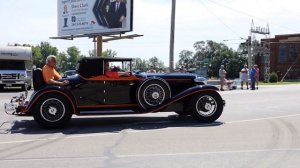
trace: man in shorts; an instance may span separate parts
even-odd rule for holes
[[[241,83],[241,88],[243,91],[243,84],[245,83],[248,91],[249,87],[248,89],[248,77],[249,71],[246,64],[245,66],[244,64],[244,68],[242,68],[240,73]]]

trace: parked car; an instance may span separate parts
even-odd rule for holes
[[[164,74],[144,73],[136,74],[131,71],[132,59],[128,58],[82,58],[79,62],[77,68],[78,76],[64,79],[71,81],[69,85],[65,87],[52,86],[44,83],[41,70],[39,69],[34,70],[33,75],[34,92],[31,96],[29,101],[26,101],[26,94],[18,97],[14,97],[11,102],[5,105],[5,111],[12,114],[24,116],[25,115],[33,116],[36,122],[45,127],[51,128],[64,126],[70,120],[72,115],[88,115],[139,114],[169,111],[173,111],[181,115],[190,115],[200,122],[213,122],[221,116],[225,102],[219,94],[217,87],[209,85],[203,85],[203,82],[198,80],[195,74],[176,74],[168,73]],[[127,71],[128,75],[113,77],[106,76],[105,65],[117,63],[121,71]]]
[[[64,72],[63,75],[64,78],[71,77],[73,77],[77,75],[77,71],[75,70],[68,70]]]

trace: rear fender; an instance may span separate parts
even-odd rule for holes
[[[68,99],[72,107],[74,113],[77,114],[78,114],[77,108],[77,104],[75,99],[71,92],[68,90],[64,88],[55,86],[50,86],[39,90],[35,91],[30,98],[30,99],[24,110],[20,111],[21,113],[25,113],[27,114],[31,112],[38,99],[43,96],[47,94],[49,94],[53,93],[62,95]]]

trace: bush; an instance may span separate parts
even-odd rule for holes
[[[269,82],[272,83],[277,83],[278,81],[278,77],[277,73],[273,72],[270,74],[270,77]]]

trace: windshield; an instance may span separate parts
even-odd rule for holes
[[[130,61],[123,61],[121,62],[109,62],[109,66],[111,70],[115,70],[114,69],[118,71],[125,71],[130,72],[131,70]]]
[[[24,61],[20,61],[8,60],[0,60],[0,70],[25,70],[25,65]]]

